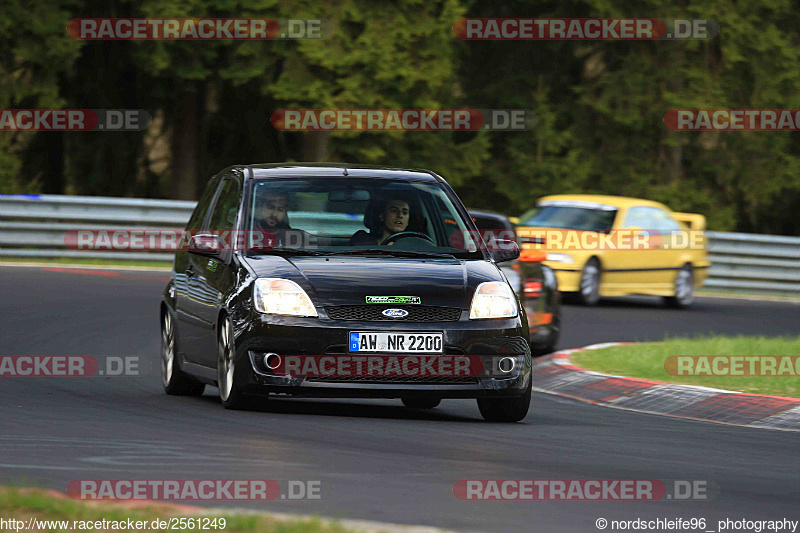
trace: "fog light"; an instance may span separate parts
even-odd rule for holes
[[[279,367],[281,363],[281,358],[278,354],[274,353],[265,354],[264,361],[264,365],[269,369],[273,370]]]
[[[515,359],[511,357],[505,357],[500,359],[498,363],[498,369],[502,372],[507,373],[513,371],[515,367]]]

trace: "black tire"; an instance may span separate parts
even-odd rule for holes
[[[531,401],[532,381],[529,381],[527,389],[524,395],[518,397],[502,398],[494,398],[478,399],[477,401],[480,412],[485,420],[491,422],[517,422],[523,420],[528,413]]]
[[[579,302],[586,306],[596,306],[600,299],[599,290],[602,271],[599,261],[594,257],[588,260],[581,273],[579,289],[577,294]]]
[[[695,299],[694,292],[694,278],[693,269],[690,264],[686,264],[677,272],[674,284],[674,295],[669,297],[664,297],[664,301],[666,305],[673,308],[684,309],[689,307],[693,304]]]
[[[531,352],[533,357],[543,356],[554,352],[560,336],[560,316],[554,315],[551,323],[550,332],[546,344],[535,346],[531,345]]]
[[[163,314],[161,320],[161,370],[162,384],[167,395],[182,396],[197,396],[202,395],[206,386],[183,372],[180,368],[176,347],[177,343],[175,332],[174,319],[167,309]]]
[[[405,406],[409,408],[420,409],[432,409],[438,406],[441,402],[441,398],[401,398],[402,402]]]
[[[245,396],[240,386],[236,383],[235,348],[235,341],[232,326],[230,320],[227,316],[223,316],[218,332],[217,384],[221,403],[227,409],[237,410],[249,407],[252,403],[250,398]]]

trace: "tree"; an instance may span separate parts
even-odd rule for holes
[[[56,5],[46,0],[5,0],[0,15],[0,108],[61,108],[66,102],[59,91],[59,78],[67,71],[78,56],[80,43],[71,39],[66,33],[64,21],[69,19],[68,14],[74,2],[66,1]],[[44,189],[49,192],[62,192],[63,183],[61,147],[62,133],[0,132],[0,191],[19,192]],[[47,164],[39,173],[22,172],[22,158],[37,135],[46,138],[47,142],[43,143]]]

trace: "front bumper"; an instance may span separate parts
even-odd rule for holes
[[[401,321],[366,321],[332,320],[320,309],[320,318],[281,317],[256,314],[244,323],[236,334],[236,381],[250,394],[268,393],[315,397],[391,398],[406,397],[475,398],[520,396],[526,392],[531,376],[531,355],[526,332],[519,318],[478,321],[470,321],[463,310],[461,320],[452,322],[409,323]],[[497,376],[435,377],[397,376],[393,377],[353,376],[309,377],[276,375],[262,363],[264,354],[273,353],[283,356],[324,356],[337,360],[359,355],[348,352],[349,331],[441,332],[443,336],[444,355],[478,357],[486,368],[496,366],[499,359],[513,358],[514,369]],[[414,354],[392,354],[399,356]]]
[[[561,292],[576,292],[580,290],[580,284],[581,270],[578,266],[571,270],[569,266],[563,263],[551,262],[544,263],[552,269],[556,277],[558,283],[558,287]]]

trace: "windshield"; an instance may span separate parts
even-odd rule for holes
[[[440,183],[368,178],[341,178],[310,177],[253,180],[246,197],[245,228],[252,235],[268,235],[265,247],[251,241],[251,253],[357,254],[442,257],[483,258],[479,243],[446,190]]]
[[[531,226],[593,231],[608,231],[612,228],[617,211],[616,209],[600,209],[580,207],[572,207],[547,205],[542,207],[520,225]]]

